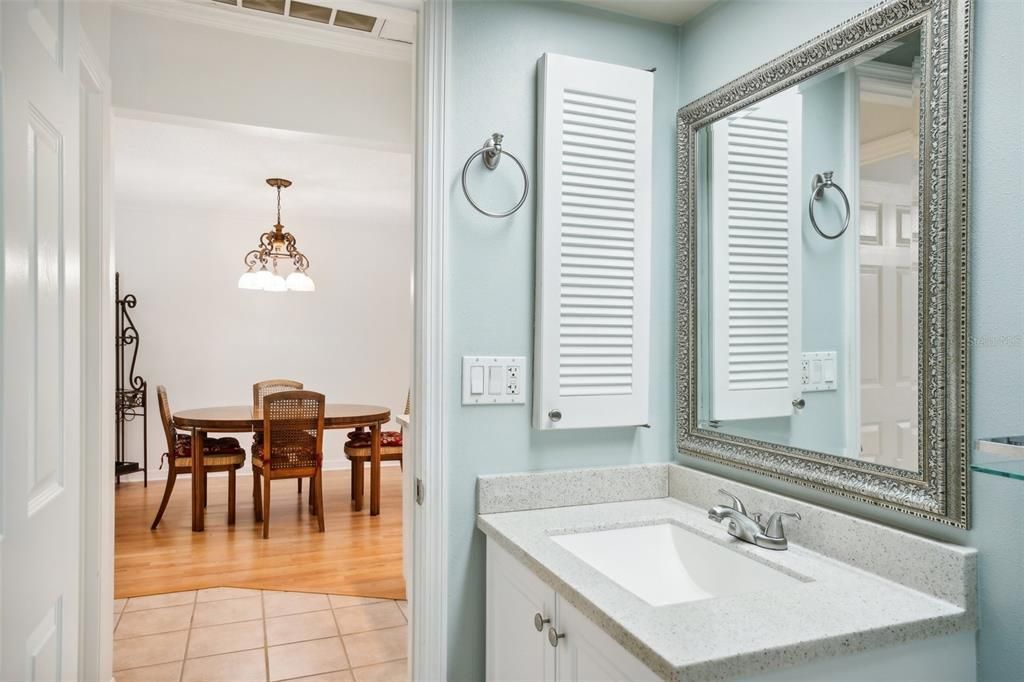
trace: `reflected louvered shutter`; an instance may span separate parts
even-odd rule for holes
[[[716,123],[712,128],[711,208],[712,284],[712,420],[724,420],[790,416],[793,412],[792,400],[799,396],[801,295],[800,258],[803,208],[801,198],[801,95],[791,90]]]
[[[644,425],[648,422],[649,380],[651,145],[653,105],[653,74],[643,70],[546,53],[539,62],[538,207],[534,423],[540,429],[555,429]],[[560,420],[550,418],[553,410],[561,414]]]

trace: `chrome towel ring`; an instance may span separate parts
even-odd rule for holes
[[[836,239],[843,235],[848,228],[851,216],[851,210],[848,198],[843,189],[833,181],[833,171],[828,171],[821,174],[816,174],[812,179],[812,188],[811,195],[808,205],[808,210],[811,223],[816,232],[822,237],[829,240]],[[824,195],[824,191],[832,187],[839,192],[845,207],[845,216],[842,227],[838,233],[829,235],[823,232],[815,219],[814,210],[815,201],[822,200]]]
[[[508,217],[520,209],[525,202],[528,195],[530,183],[528,172],[522,163],[513,155],[502,147],[503,134],[493,133],[484,143],[482,147],[471,155],[464,165],[461,176],[462,189],[469,203],[478,211],[487,216],[497,218]],[[470,165],[478,156],[483,156],[482,160],[486,169],[494,171],[497,167],[503,154],[511,158],[518,166],[522,174],[524,185],[523,194],[517,203],[508,211],[499,213],[491,212],[478,205],[470,195],[467,185],[467,175]]]

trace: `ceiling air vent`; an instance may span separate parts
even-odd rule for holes
[[[329,24],[332,11],[330,8],[299,2],[292,0],[290,7],[289,16],[315,22],[325,24]]]
[[[387,40],[412,44],[415,36],[415,25],[392,21],[386,21],[382,18],[345,10],[294,0],[212,0],[216,3],[235,7],[278,15],[284,17],[317,23],[350,31],[373,34],[380,33],[376,37]],[[335,0],[331,0],[328,4],[335,5]]]
[[[376,18],[366,15],[340,10],[338,10],[335,17],[334,24],[335,26],[368,32],[372,31],[376,23]]]
[[[285,5],[285,0],[242,0],[241,6],[247,9],[257,10],[280,15],[284,15]]]

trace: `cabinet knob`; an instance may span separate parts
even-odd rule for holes
[[[536,613],[534,617],[534,627],[538,632],[542,632],[544,628],[544,625],[550,623],[550,618],[544,618],[541,613]]]
[[[803,409],[806,404],[804,398],[797,398],[792,401],[793,407],[797,409]]]
[[[559,634],[554,627],[549,627],[548,632],[548,640],[551,646],[557,648],[558,644],[558,641],[566,636],[565,634]]]
[[[562,412],[557,409],[551,409],[548,414],[549,419],[553,422],[557,422],[561,420],[562,416]]]

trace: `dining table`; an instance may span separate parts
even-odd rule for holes
[[[191,435],[192,491],[192,530],[198,532],[204,531],[204,514],[205,471],[202,446],[206,433],[233,433],[262,431],[264,420],[262,410],[249,405],[195,408],[176,412],[172,415],[172,424],[179,429],[189,431]],[[324,429],[370,428],[371,437],[370,480],[370,516],[380,515],[380,462],[381,426],[391,420],[391,411],[386,407],[374,405],[329,403],[325,405]]]

